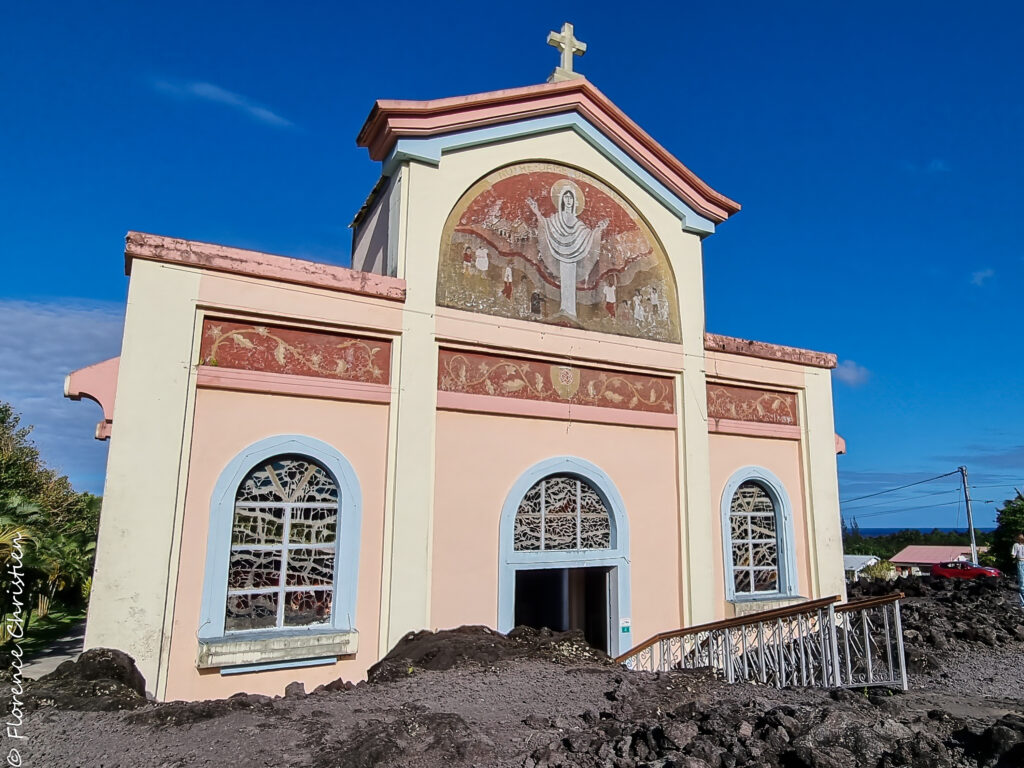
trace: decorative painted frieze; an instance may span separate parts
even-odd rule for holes
[[[679,342],[680,327],[674,279],[665,254],[654,233],[629,202],[604,183],[573,167],[534,162],[510,166],[493,172],[472,186],[457,203],[443,229],[436,301],[441,306],[504,317],[662,341]]]
[[[447,350],[440,350],[438,385],[439,391],[493,396],[545,402],[558,402],[655,413],[674,413],[674,392],[672,379],[563,364],[553,364],[522,359]]]
[[[774,391],[721,384],[709,383],[707,387],[708,417],[712,418],[794,426],[799,424],[796,393]]]
[[[201,349],[201,363],[210,366],[380,384],[388,384],[390,379],[390,342],[386,340],[360,338],[329,332],[206,318],[204,322]]]

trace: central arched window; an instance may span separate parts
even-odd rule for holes
[[[325,468],[311,459],[300,455],[280,455],[260,462],[248,472],[239,485],[235,497],[231,536],[224,628],[226,632],[308,626],[331,623],[334,601],[339,515],[339,491],[336,481]]]
[[[596,489],[585,480],[569,475],[551,475],[534,484],[523,497],[515,517],[513,541],[515,551],[600,550],[611,548],[611,524],[609,511]]]
[[[747,481],[740,484],[734,493],[730,505],[729,522],[732,557],[732,578],[734,594],[738,596],[779,592],[780,577],[777,514],[772,498],[759,482]]]

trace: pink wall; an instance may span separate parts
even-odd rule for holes
[[[799,594],[805,597],[820,597],[811,593],[808,535],[804,514],[804,489],[800,441],[794,440],[720,434],[710,434],[711,502],[714,565],[710,583],[718,596],[715,619],[728,618],[733,615],[732,605],[725,601],[725,567],[723,559],[721,505],[725,485],[735,472],[744,466],[759,466],[768,469],[781,480],[789,497],[792,507],[796,551],[797,581]]]
[[[197,391],[191,456],[175,602],[166,699],[203,699],[224,697],[240,691],[279,695],[290,681],[302,680],[308,689],[340,677],[355,680],[365,676],[366,669],[376,661],[379,629],[384,498],[388,416],[387,405],[320,400],[201,389]],[[332,665],[223,676],[216,670],[196,670],[197,640],[211,497],[220,472],[242,450],[258,440],[278,434],[302,434],[331,444],[350,461],[359,480],[363,501],[356,628],[359,632],[359,650],[355,657]]]
[[[590,461],[610,476],[623,498],[630,524],[633,640],[641,640],[664,629],[680,627],[682,621],[676,438],[673,430],[535,419],[471,413],[440,411],[437,418],[436,473],[433,531],[431,624],[437,629],[472,623],[497,625],[499,548],[498,539],[500,512],[513,485],[524,472],[539,461],[557,456],[574,456]]]

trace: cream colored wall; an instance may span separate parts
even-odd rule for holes
[[[387,450],[388,405],[384,405],[201,389],[197,392],[188,485],[185,505],[166,690],[160,698],[192,700],[225,697],[239,691],[277,695],[293,680],[305,681],[307,689],[340,678],[359,680],[378,658],[378,616],[380,608],[383,516]],[[360,647],[354,658],[323,666],[234,675],[221,675],[217,669],[199,671],[196,667],[197,645],[211,498],[216,482],[226,465],[246,447],[260,440],[277,434],[299,434],[324,441],[344,455],[352,465],[358,479],[363,500],[356,619]]]
[[[674,477],[681,477],[682,499],[675,504],[680,540],[696,573],[712,565],[706,542],[710,534],[705,385],[702,362],[704,319],[700,239],[683,231],[679,219],[594,148],[572,131],[562,131],[446,153],[437,167],[410,161],[403,166],[403,192],[397,276],[408,281],[404,339],[398,352],[399,396],[394,433],[397,440],[395,473],[403,480],[394,490],[393,542],[390,548],[391,580],[411,588],[391,591],[390,623],[385,636],[391,644],[408,631],[438,624],[429,611],[432,561],[430,546],[433,521],[435,424],[431,414],[436,404],[437,340],[445,340],[433,306],[442,229],[452,207],[473,183],[496,168],[523,161],[545,161],[578,166],[617,189],[645,217],[665,246],[677,281],[684,352],[690,355],[678,389],[681,429],[676,432]],[[581,341],[579,331],[438,309],[438,317],[464,317],[471,322],[473,343],[493,344],[504,350],[540,351],[549,355],[575,357],[583,345],[595,349],[598,341]],[[635,344],[633,339],[604,336],[599,343],[616,354],[599,357],[629,364]],[[714,605],[693,585],[683,598],[687,616],[708,616]],[[666,345],[665,356],[675,358],[674,368],[682,368],[678,346]]]
[[[183,459],[188,449],[181,436],[191,414],[188,407],[195,313],[200,281],[198,272],[147,262],[135,262],[129,290],[114,415],[115,430],[111,439],[85,643],[85,648],[106,647],[121,649],[134,657],[151,693],[157,692],[161,654],[170,639],[163,629],[177,526],[176,518],[183,481]]]
[[[837,594],[846,597],[846,585],[843,567],[843,549],[839,501],[831,371],[825,369],[815,368],[806,370],[806,387],[803,400],[804,418],[807,428],[807,437],[804,446],[807,485],[805,491],[812,513],[808,522],[815,555],[812,561],[812,577],[815,581],[818,594],[823,596]]]
[[[431,628],[445,628],[466,624],[498,625],[498,525],[505,499],[520,476],[539,461],[558,456],[574,456],[591,462],[608,474],[621,494],[629,521],[633,641],[638,641],[665,628],[680,626],[683,582],[679,549],[670,544],[678,534],[678,496],[675,478],[675,431],[458,412],[437,413],[436,489],[434,495],[433,546],[434,563],[431,580]]]

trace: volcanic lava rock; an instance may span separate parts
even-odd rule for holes
[[[75,660],[65,661],[53,672],[25,685],[25,702],[28,709],[51,708],[61,710],[112,711],[136,708],[146,703],[145,680],[131,656],[118,650],[97,647],[84,652]]]
[[[506,636],[484,626],[464,626],[456,629],[433,632],[425,630],[406,634],[383,659],[369,669],[367,678],[372,684],[402,679],[421,670],[441,671],[468,665],[490,666],[499,661],[514,659],[532,659],[568,664],[592,663],[611,664],[609,657],[588,644],[579,630],[562,633],[517,626]]]
[[[357,736],[335,745],[322,745],[314,765],[318,768],[381,768],[416,765],[429,757],[431,761],[485,765],[493,751],[493,743],[457,714],[441,712],[416,711],[402,714],[394,720],[374,720],[363,725]]]

